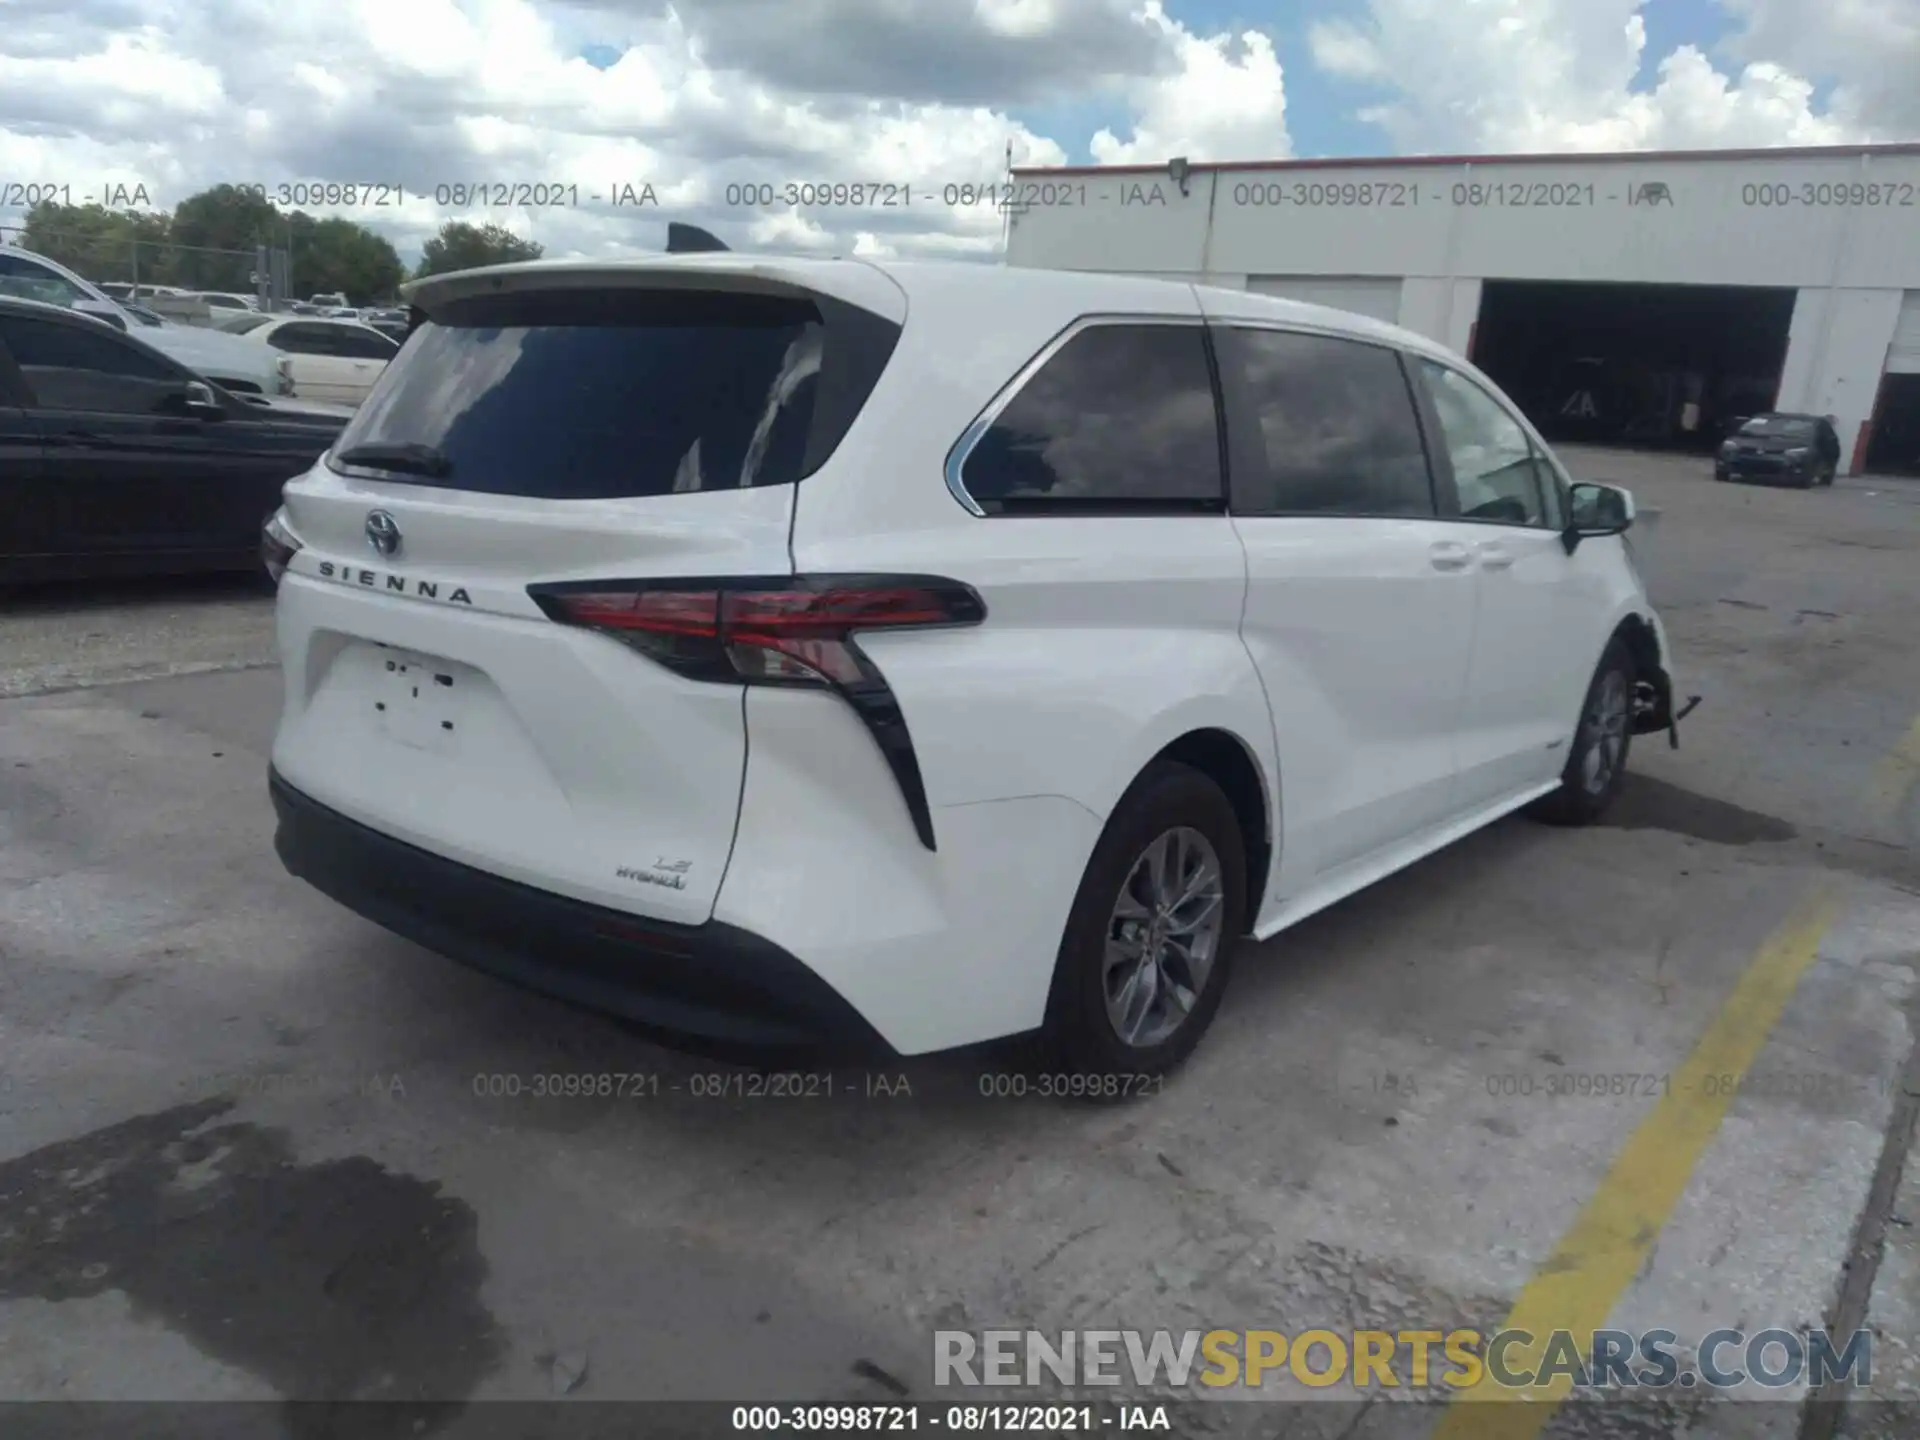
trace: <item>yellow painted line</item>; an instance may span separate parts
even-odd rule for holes
[[[1509,1371],[1534,1369],[1550,1332],[1567,1329],[1579,1340],[1602,1327],[1639,1270],[1686,1187],[1696,1163],[1721,1124],[1739,1080],[1753,1063],[1815,954],[1837,908],[1832,894],[1823,886],[1798,906],[1763,945],[1689,1056],[1670,1076],[1670,1087],[1627,1141],[1600,1186],[1519,1296],[1501,1329],[1528,1331],[1537,1338],[1532,1346],[1510,1345],[1505,1353]],[[1534,1440],[1571,1387],[1571,1379],[1560,1375],[1533,1392],[1502,1389],[1489,1377],[1457,1393],[1431,1440]],[[1512,1401],[1491,1407],[1479,1401]]]
[[[1531,1370],[1539,1363],[1548,1336],[1560,1329],[1579,1339],[1602,1327],[1644,1263],[1684,1191],[1696,1164],[1722,1123],[1741,1079],[1760,1052],[1834,919],[1839,901],[1830,882],[1822,881],[1802,900],[1763,945],[1659,1100],[1630,1137],[1593,1195],[1517,1298],[1501,1329],[1526,1331],[1536,1338],[1530,1346],[1511,1345],[1506,1352],[1509,1371]],[[1558,1376],[1531,1391],[1508,1390],[1484,1374],[1479,1383],[1457,1392],[1430,1440],[1535,1440],[1571,1389],[1571,1377]],[[1876,820],[1897,820],[1920,779],[1920,724],[1920,717],[1877,768],[1868,800]]]

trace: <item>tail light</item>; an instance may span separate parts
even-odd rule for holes
[[[970,586],[937,576],[860,574],[737,579],[561,583],[529,587],[531,596],[551,619],[603,633],[689,678],[706,681],[830,689],[847,701],[866,724],[898,782],[922,843],[935,850],[930,812],[912,743],[899,704],[881,672],[856,643],[860,631],[957,627],[977,624],[985,618],[985,604]]]
[[[277,586],[293,557],[301,547],[301,543],[286,526],[283,511],[276,511],[263,526],[261,538],[261,558],[270,576]]]

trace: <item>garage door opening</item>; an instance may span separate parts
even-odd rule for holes
[[[1883,377],[1865,458],[1865,468],[1872,473],[1920,476],[1920,373],[1890,373]]]
[[[1548,439],[1680,449],[1712,449],[1742,418],[1771,408],[1780,383],[1796,290],[1749,287],[1487,280],[1484,286],[1473,359],[1507,391]]]

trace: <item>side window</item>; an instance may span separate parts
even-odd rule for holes
[[[336,337],[340,344],[339,353],[350,358],[388,360],[397,352],[397,346],[385,336],[369,329],[342,327]]]
[[[1222,364],[1241,379],[1240,393],[1255,413],[1266,459],[1265,474],[1233,474],[1233,509],[1240,515],[1432,516],[1435,512],[1432,483],[1412,395],[1398,355],[1391,349],[1356,341],[1290,331],[1236,328],[1222,334]]]
[[[335,355],[339,353],[330,327],[306,324],[289,324],[276,329],[268,339],[273,347],[289,353],[311,355]]]
[[[1554,483],[1550,472],[1538,456],[1524,429],[1482,387],[1452,368],[1424,358],[1418,362],[1437,413],[1451,462],[1462,518],[1535,526],[1551,525],[1545,490]]]
[[[961,480],[969,494],[987,513],[1082,513],[1099,510],[1217,512],[1225,510],[1217,413],[1202,327],[1197,324],[1101,324],[1083,329],[1062,346],[1007,404],[965,459]]]
[[[101,328],[7,316],[0,318],[0,342],[12,355],[37,406],[46,410],[141,414],[162,413],[190,377]]]

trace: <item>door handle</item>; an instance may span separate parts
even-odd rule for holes
[[[1468,569],[1472,563],[1472,556],[1467,546],[1458,542],[1443,541],[1434,543],[1430,548],[1430,562],[1434,569],[1445,571],[1458,571]]]
[[[1513,557],[1498,541],[1480,542],[1478,549],[1481,567],[1486,570],[1502,570],[1510,568],[1513,563]]]

